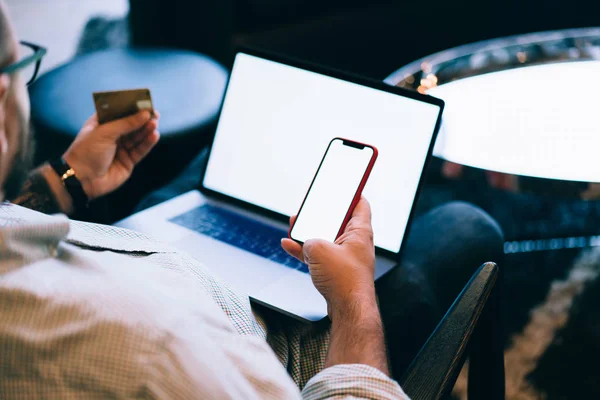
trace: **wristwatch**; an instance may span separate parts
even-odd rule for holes
[[[62,158],[50,162],[50,165],[60,178],[68,193],[71,195],[74,208],[77,212],[85,212],[88,208],[89,200],[80,182],[76,176],[76,171]]]

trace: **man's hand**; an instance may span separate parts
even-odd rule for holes
[[[375,298],[374,284],[375,257],[370,205],[363,196],[357,205],[343,234],[333,243],[323,240],[307,240],[303,246],[290,239],[282,239],[282,246],[288,253],[308,265],[313,282],[315,286],[328,302],[330,314],[336,312],[339,308],[358,298]],[[296,216],[292,216],[291,221],[292,226]]]
[[[328,304],[329,316],[332,322],[330,343],[326,363],[326,367],[342,364],[363,364],[372,366],[389,375],[388,365],[381,317],[379,312],[374,285],[375,255],[370,207],[365,198],[361,198],[343,234],[333,243],[322,240],[307,240],[303,246],[289,239],[282,239],[282,247],[291,255],[308,264],[313,284],[325,298]],[[295,217],[291,218],[292,225]]]
[[[135,166],[147,155],[159,140],[158,123],[159,113],[153,119],[149,111],[141,111],[134,115],[100,125],[96,113],[86,122],[73,143],[63,156],[66,162],[73,168],[89,199],[92,200],[110,193],[118,188],[129,179]]]

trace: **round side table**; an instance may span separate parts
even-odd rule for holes
[[[597,95],[600,91],[600,28],[587,28],[529,34],[497,39],[466,45],[428,56],[399,69],[385,80],[389,84],[411,89],[445,99],[446,104],[441,131],[434,152],[435,156],[446,161],[489,171],[516,176],[517,187],[521,190],[545,194],[558,194],[587,199],[600,198],[600,165],[597,154],[600,144],[600,124],[597,117]]]

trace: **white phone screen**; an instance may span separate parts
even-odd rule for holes
[[[369,147],[358,148],[344,143],[342,139],[335,139],[330,144],[302,206],[292,230],[291,237],[295,240],[302,242],[311,239],[322,239],[334,242],[373,156],[374,150]]]

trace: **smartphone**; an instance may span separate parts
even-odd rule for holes
[[[333,242],[342,234],[357,204],[361,197],[362,191],[369,177],[378,155],[377,149],[369,145],[341,138],[334,138],[329,144],[298,213],[295,221],[289,232],[289,238],[301,244],[310,239],[322,239]]]
[[[126,90],[102,92],[97,92],[93,93],[93,97],[96,110],[98,117],[98,122],[101,124],[132,115],[142,110],[147,110],[154,114],[153,104],[151,94],[149,89],[134,89],[132,90]]]

